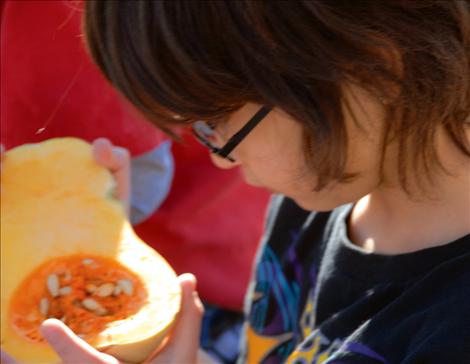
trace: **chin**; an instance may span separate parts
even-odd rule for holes
[[[250,178],[246,176],[244,176],[244,182],[249,185],[254,187],[261,188],[267,190],[271,192],[273,192],[272,190],[260,183],[254,179]]]

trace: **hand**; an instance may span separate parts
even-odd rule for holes
[[[20,364],[16,361],[2,350],[0,350],[0,363],[5,364]]]
[[[203,308],[196,291],[196,280],[192,274],[184,274],[178,277],[182,291],[182,306],[173,330],[160,348],[143,363],[148,364],[182,364],[188,364],[197,363],[201,323]],[[90,364],[126,364],[105,353],[99,352],[73,333],[68,327],[59,320],[53,319],[48,319],[40,326],[40,331],[51,347],[55,350],[62,360],[63,364],[85,363]],[[11,364],[19,364],[2,353],[2,363]]]
[[[130,210],[130,158],[129,151],[123,147],[113,146],[109,140],[105,138],[99,138],[94,140],[92,144],[94,158],[98,164],[108,169],[113,175],[116,181],[117,186],[115,196],[118,199],[123,203],[126,214],[129,218]]]
[[[174,327],[167,340],[163,345],[163,348],[159,349],[144,362],[144,364],[183,364],[194,364],[198,362],[198,355],[200,355],[199,343],[201,327],[201,323],[204,310],[196,290],[196,278],[191,274],[184,274],[178,277],[182,292],[182,300],[181,309]]]

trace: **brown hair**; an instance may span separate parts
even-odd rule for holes
[[[434,142],[437,126],[442,125],[457,147],[470,157],[470,145],[464,134],[470,112],[470,4],[469,0],[416,1],[412,0],[350,1],[131,1],[86,1],[84,27],[90,53],[107,78],[139,109],[158,126],[168,131],[170,125],[203,119],[216,120],[233,112],[248,102],[271,105],[281,108],[305,127],[305,148],[309,161],[321,178],[317,190],[330,181],[344,178],[347,144],[343,112],[341,86],[351,82],[369,91],[384,103],[386,114],[386,133],[383,144],[384,154],[389,139],[397,140],[399,147],[397,169],[402,185],[406,189],[409,170],[425,171],[430,182],[433,169],[441,165],[436,155]]]

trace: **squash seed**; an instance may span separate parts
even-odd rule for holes
[[[89,298],[86,298],[81,302],[83,307],[87,309],[87,310],[94,311],[99,309],[103,307],[98,303],[98,302],[93,299]]]
[[[72,291],[72,287],[70,286],[64,286],[59,289],[59,295],[64,296],[65,296],[71,293]]]
[[[120,286],[118,285],[116,285],[113,292],[113,296],[118,296],[121,292],[122,290]]]
[[[100,297],[107,297],[111,295],[114,291],[115,286],[114,285],[113,283],[105,283],[98,287],[94,293],[95,294]]]
[[[57,275],[55,274],[50,274],[47,278],[47,282],[46,282],[48,290],[53,297],[57,297],[59,294],[59,279]]]
[[[86,258],[82,260],[82,263],[85,265],[89,265],[93,263],[94,262],[93,260],[89,258]]]
[[[128,296],[132,295],[134,289],[132,281],[131,281],[127,279],[122,279],[117,282],[117,283],[121,288],[124,293]]]
[[[49,300],[46,298],[42,298],[39,303],[39,310],[42,316],[47,316],[49,309]]]

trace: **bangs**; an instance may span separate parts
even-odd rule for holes
[[[166,124],[188,123],[197,120],[213,120],[226,116],[239,108],[248,101],[262,102],[261,97],[250,85],[250,81],[243,70],[237,69],[231,53],[227,49],[244,49],[243,45],[235,46],[241,40],[220,31],[218,24],[218,7],[225,5],[211,2],[206,2],[196,5],[200,11],[195,11],[195,4],[188,10],[185,2],[105,1],[87,1],[84,22],[88,48],[93,58],[110,82],[147,117],[161,128],[166,129]],[[197,16],[203,11],[206,16]],[[232,47],[225,47],[228,42]]]

